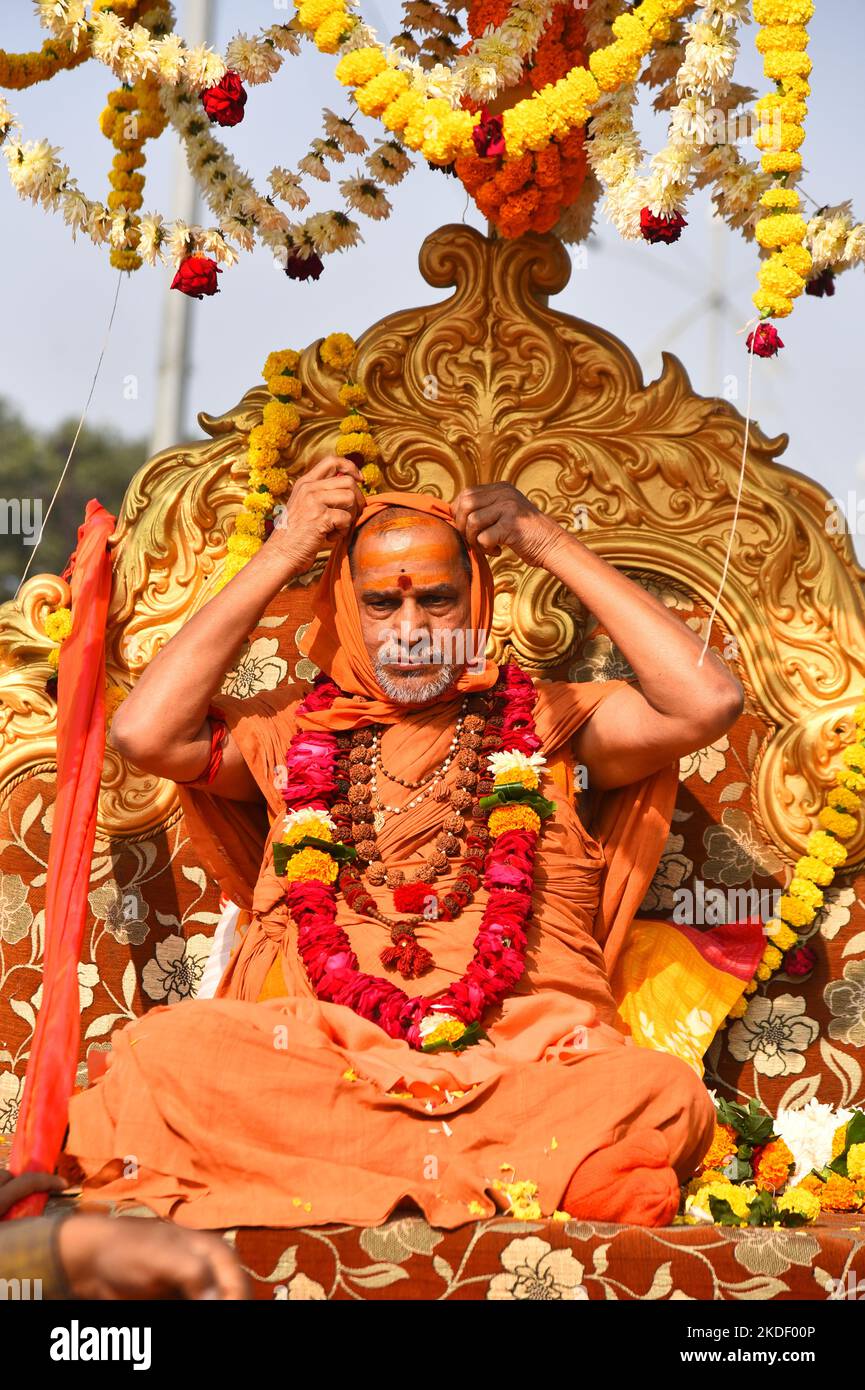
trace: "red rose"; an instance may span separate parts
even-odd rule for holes
[[[228,71],[220,81],[202,93],[202,102],[206,112],[211,121],[225,127],[234,126],[243,120],[247,94],[237,73]]]
[[[761,357],[774,357],[784,345],[773,324],[762,321],[754,332],[750,333],[746,341],[746,346],[749,352]]]
[[[680,238],[682,230],[688,223],[680,213],[675,213],[670,217],[651,213],[648,208],[642,208],[640,216],[641,233],[644,239],[651,244],[662,243],[669,244],[676,241]]]
[[[222,272],[215,262],[208,257],[193,255],[182,261],[172,282],[171,288],[180,290],[184,294],[201,299],[206,295],[210,296],[218,292],[216,276]]]
[[[506,151],[502,118],[489,112],[487,108],[483,108],[479,122],[472,130],[472,137],[478,157],[492,158],[505,155]]]
[[[323,262],[314,252],[305,257],[295,253],[288,256],[284,273],[290,278],[295,280],[304,281],[309,279],[318,280],[323,270]]]
[[[785,973],[795,976],[803,976],[809,973],[813,969],[817,959],[815,952],[809,946],[801,946],[787,953],[784,960],[783,969]]]

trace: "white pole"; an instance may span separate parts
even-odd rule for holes
[[[157,386],[157,398],[150,446],[151,454],[182,441],[186,425],[186,408],[190,363],[190,299],[179,292],[166,289]],[[176,152],[172,216],[190,224],[197,223],[199,215],[199,196],[197,186],[188,169],[183,145],[179,144]],[[212,42],[215,0],[186,0],[183,33],[189,46]]]

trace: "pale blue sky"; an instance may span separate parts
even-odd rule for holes
[[[361,218],[365,244],[329,260],[319,283],[289,283],[260,249],[221,277],[222,293],[196,304],[190,398],[195,410],[223,411],[255,382],[265,354],[274,347],[303,344],[331,330],[360,331],[389,311],[443,297],[421,282],[416,253],[427,231],[461,218],[483,229],[484,223],[457,182],[421,166],[393,192],[394,214],[382,225]],[[739,234],[711,222],[708,195],[698,194],[684,239],[672,247],[624,244],[599,216],[586,263],[553,304],[618,334],[638,356],[648,380],[658,375],[662,347],[682,358],[697,392],[720,395],[731,373],[744,384],[747,359],[739,329],[751,315],[758,257]],[[104,253],[82,238],[74,246],[61,218],[18,201],[3,164],[0,168],[2,334],[0,338],[0,391],[34,424],[48,425],[81,412],[103,337],[117,278]],[[865,442],[862,425],[865,271],[856,269],[839,278],[834,299],[802,298],[781,331],[788,348],[777,360],[755,363],[754,415],[767,434],[786,431],[792,438],[784,460],[844,500],[851,489],[865,490]],[[810,52],[814,60],[803,186],[820,205],[852,198],[857,216],[865,218],[865,170],[861,134],[865,126],[865,4],[860,0],[817,0]],[[334,61],[305,45],[271,84],[251,90],[244,123],[220,135],[262,190],[273,164],[292,166],[321,131],[321,107],[347,111],[346,95],[333,78]],[[147,267],[124,279],[111,340],[91,407],[90,421],[111,423],[128,436],[149,435],[155,399],[161,313],[171,272]],[[88,196],[105,198],[112,150],[96,124],[107,92],[116,84],[106,67],[92,63],[27,92],[6,94],[27,135],[56,143]],[[253,32],[292,11],[272,0],[217,0],[217,42],[221,48],[238,28]],[[148,147],[146,206],[170,216],[175,137],[170,132]],[[43,37],[28,0],[3,0],[0,46],[16,51],[37,46]],[[398,0],[377,0],[360,11],[388,34],[400,27]],[[743,30],[742,80],[764,89],[752,25]],[[664,144],[666,126],[649,112],[642,127],[650,151]],[[329,206],[328,185],[315,185],[318,207]],[[126,399],[128,377],[138,378],[138,398]],[[722,302],[718,315],[705,312],[711,294]],[[369,138],[379,132],[375,123],[361,122]],[[188,437],[200,434],[190,413]],[[186,0],[178,0],[181,31]],[[865,558],[865,534],[856,546]]]

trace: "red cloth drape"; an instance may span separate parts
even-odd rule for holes
[[[87,505],[72,563],[71,586],[72,629],[61,650],[58,675],[57,794],[48,861],[46,895],[46,941],[43,974],[43,995],[27,1069],[24,1095],[9,1164],[11,1172],[54,1171],[62,1147],[79,1048],[79,994],[77,970],[84,931],[99,787],[105,747],[105,628],[111,588],[111,559],[107,544],[117,520],[94,498]],[[17,1203],[7,1214],[7,1218],[39,1215],[47,1199],[46,1194],[35,1194]]]

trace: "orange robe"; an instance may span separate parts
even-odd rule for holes
[[[252,895],[248,871],[255,808],[180,787],[183,809],[203,862],[253,918],[222,979],[217,998],[154,1009],[113,1036],[109,1070],[95,1085],[72,1099],[68,1148],[88,1177],[84,1192],[147,1205],[187,1226],[377,1224],[410,1198],[436,1227],[452,1228],[503,1206],[495,1182],[531,1181],[546,1216],[565,1204],[576,1215],[654,1225],[669,1222],[676,1208],[679,1181],[690,1177],[714,1132],[714,1108],[705,1086],[686,1063],[666,1053],[639,1048],[625,1036],[608,980],[626,932],[655,870],[669,827],[677,786],[677,764],[601,798],[595,839],[586,831],[564,786],[545,773],[541,790],[556,803],[556,814],[544,822],[539,847],[526,973],[510,996],[483,1019],[488,1039],[457,1053],[420,1053],[343,1006],[317,1001],[296,951],[296,929],[284,904],[284,883],[273,873],[271,839],[279,833],[284,806],[277,786],[300,690],[286,687],[248,699],[215,697],[267,802],[271,831]],[[455,699],[407,714],[389,733],[382,751],[388,770],[413,779],[445,755],[460,702]],[[534,720],[550,765],[594,709],[625,682],[540,684]],[[411,993],[434,994],[466,970],[486,898],[484,889],[454,922],[431,922],[417,932],[436,960],[435,970],[404,987]],[[385,864],[411,870],[430,847],[447,803],[426,799],[410,811],[388,818],[377,839]],[[379,953],[388,940],[385,927],[352,913],[340,895],[338,917],[364,970],[383,975]],[[390,890],[372,889],[380,909],[393,912]],[[457,870],[437,884],[446,891]]]

